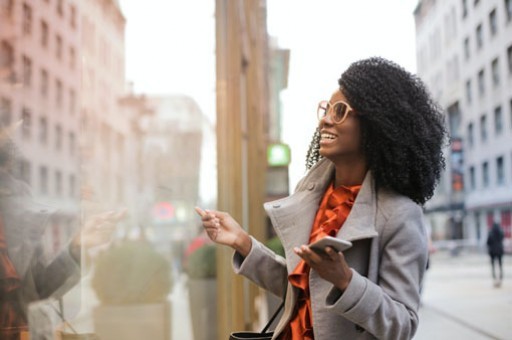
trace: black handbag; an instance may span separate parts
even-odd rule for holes
[[[261,332],[249,332],[251,331],[234,332],[230,334],[229,340],[241,340],[245,339],[262,340],[271,340],[273,336],[274,332],[273,331],[267,332],[268,329],[272,323],[278,315],[284,306],[284,300],[265,326]]]

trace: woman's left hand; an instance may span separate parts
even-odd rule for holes
[[[352,277],[352,272],[346,261],[342,252],[338,252],[331,247],[326,247],[324,253],[315,252],[305,244],[300,247],[295,247],[294,252],[300,257],[325,280],[331,282],[336,287],[342,291],[344,291],[348,286]]]

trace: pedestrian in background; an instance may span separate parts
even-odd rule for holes
[[[503,277],[503,272],[502,259],[504,251],[503,243],[504,235],[503,231],[498,223],[494,222],[491,230],[489,231],[487,241],[488,252],[491,261],[492,275],[494,282],[494,287],[500,287],[502,283]],[[499,276],[496,275],[495,266],[496,261],[499,269]]]
[[[306,166],[309,171],[297,186],[294,195],[264,205],[286,252],[286,258],[277,255],[251,236],[226,212],[197,209],[210,238],[217,243],[232,247],[235,251],[233,262],[235,271],[285,300],[285,309],[274,334],[274,339],[411,339],[417,329],[421,282],[427,266],[428,243],[421,206],[432,196],[444,165],[442,150],[445,138],[444,116],[439,106],[434,103],[421,80],[393,62],[380,58],[371,58],[353,63],[341,76],[330,98],[319,103],[317,113],[319,122],[308,152]],[[328,247],[318,253],[306,246],[328,235],[350,241],[354,245],[342,253]]]

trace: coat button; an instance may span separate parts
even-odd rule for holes
[[[280,206],[280,204],[275,204],[274,203],[273,208],[279,208]]]
[[[313,190],[315,186],[315,184],[314,183],[310,183],[307,188],[309,190]]]

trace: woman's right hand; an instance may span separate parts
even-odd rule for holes
[[[204,210],[198,207],[194,208],[200,217],[201,216],[203,226],[207,233],[210,239],[216,243],[229,246],[236,250],[238,252],[244,257],[248,255],[252,246],[252,240],[248,234],[228,213],[219,211],[209,210]]]

